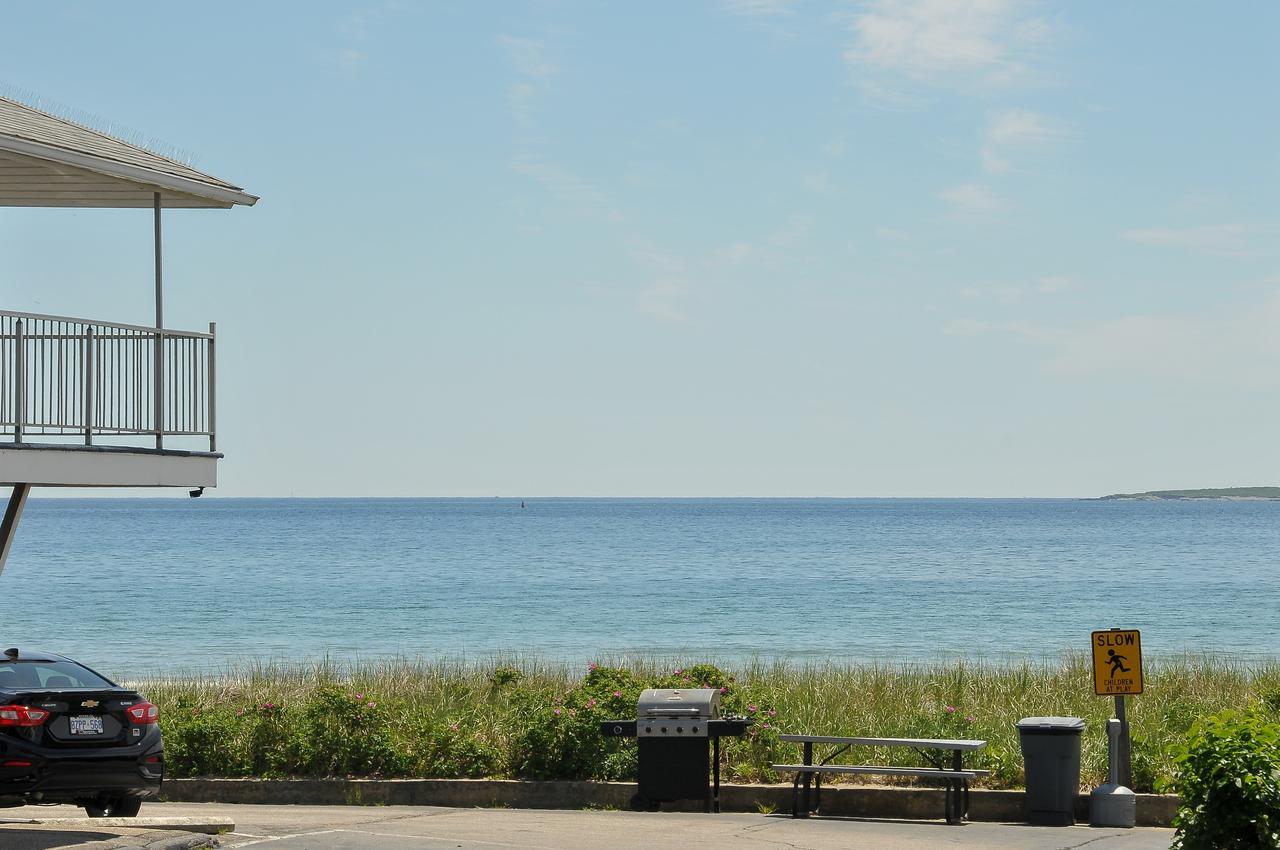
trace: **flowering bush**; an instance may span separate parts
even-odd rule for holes
[[[601,721],[632,716],[642,686],[630,670],[593,665],[579,684],[548,702],[537,693],[523,692],[516,695],[521,711],[526,714],[523,727],[512,740],[512,771],[515,776],[538,779],[625,779],[634,777],[636,769],[635,742],[621,738],[603,737],[599,730]]]

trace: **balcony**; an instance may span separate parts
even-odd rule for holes
[[[206,332],[169,330],[163,319],[162,209],[204,209],[254,205],[258,198],[227,182],[149,150],[0,95],[0,206],[123,209],[151,208],[154,239],[155,321],[151,327],[0,310],[0,485],[12,488],[0,525],[0,569],[1,573],[32,487],[188,487],[195,496],[217,483],[214,325]]]
[[[0,310],[0,467],[4,483],[19,482],[52,486],[211,486],[216,485],[216,412],[215,327],[211,324],[208,332],[183,331]]]

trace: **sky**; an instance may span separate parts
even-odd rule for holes
[[[220,496],[1087,496],[1161,488],[1280,484],[1280,112],[1276,105],[1280,3],[1042,3],[1019,0],[706,0],[702,2],[230,2],[208,4],[62,2],[7,5],[0,91],[154,148],[262,196],[255,208],[165,213],[166,324],[193,330],[218,322]],[[0,209],[0,303],[7,309],[149,324],[152,308],[150,211]]]

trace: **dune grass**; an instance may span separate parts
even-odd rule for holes
[[[779,732],[908,737],[979,738],[990,742],[971,764],[992,771],[986,787],[1020,787],[1024,776],[1015,721],[1024,716],[1079,716],[1088,724],[1082,740],[1082,785],[1093,786],[1106,780],[1106,720],[1113,713],[1113,700],[1093,695],[1088,656],[1068,655],[1054,663],[969,663],[958,661],[924,665],[796,664],[754,662],[735,668],[630,660],[580,668],[526,658],[485,665],[414,661],[349,664],[266,665],[230,670],[219,675],[138,683],[161,710],[171,775],[274,776],[466,776],[625,779],[634,775],[634,745],[600,738],[595,727],[603,719],[632,716],[639,689],[652,686],[724,686],[724,706],[757,719],[752,735],[730,741],[724,751],[726,778],[739,781],[778,781],[767,765],[799,758],[798,747],[777,741]],[[1280,719],[1280,661],[1250,662],[1223,656],[1190,656],[1146,662],[1146,693],[1129,699],[1135,791],[1166,790],[1173,777],[1173,752],[1195,720],[1226,708],[1262,707]],[[904,763],[909,751],[850,752],[849,763]]]

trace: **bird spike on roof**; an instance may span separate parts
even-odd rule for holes
[[[0,95],[0,206],[106,207],[150,207],[158,191],[165,207],[230,207],[237,204],[252,205],[258,199],[234,185],[154,152]]]

